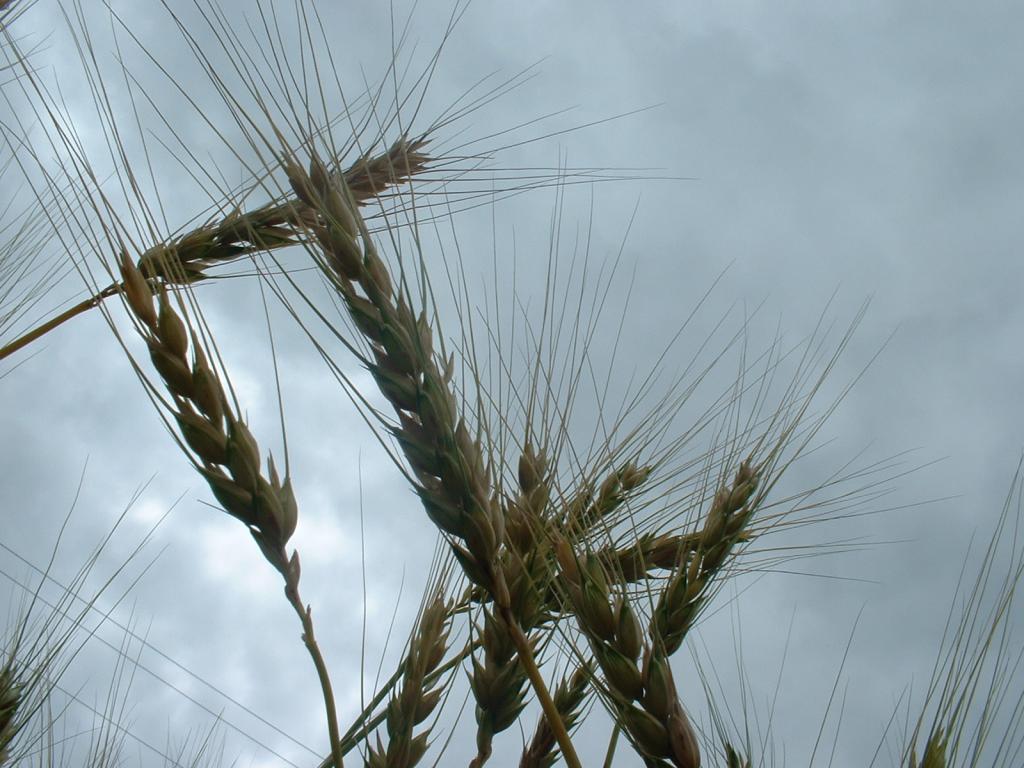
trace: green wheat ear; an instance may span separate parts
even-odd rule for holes
[[[947,759],[946,755],[947,743],[947,736],[941,727],[934,731],[926,742],[922,758],[918,761],[916,750],[912,749],[908,768],[947,768]]]
[[[0,766],[7,765],[11,757],[10,749],[18,732],[17,715],[22,699],[23,685],[17,681],[15,670],[15,661],[13,657],[8,657],[0,671]]]

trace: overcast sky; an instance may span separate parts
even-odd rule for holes
[[[854,510],[880,513],[804,530],[801,543],[856,539],[868,545],[855,552],[793,563],[737,579],[696,635],[696,650],[721,676],[719,703],[742,718],[736,659],[745,664],[750,708],[764,725],[784,662],[772,727],[776,764],[808,765],[835,678],[839,692],[814,765],[824,764],[835,740],[834,766],[868,765],[894,710],[901,719],[927,680],[970,536],[986,542],[1010,486],[1024,440],[1020,242],[1024,185],[1024,107],[1020,37],[1024,11],[1013,3],[722,3],[494,2],[475,0],[447,42],[413,129],[425,127],[485,75],[499,82],[539,62],[527,83],[439,132],[439,146],[452,146],[561,110],[570,110],[470,147],[475,152],[558,132],[498,154],[494,168],[559,166],[652,169],[620,172],[648,179],[567,186],[560,210],[560,256],[569,259],[577,239],[589,234],[587,262],[577,262],[569,281],[597,280],[601,264],[621,253],[595,355],[600,364],[623,311],[623,340],[611,375],[616,389],[647,370],[708,289],[713,292],[661,365],[677,372],[725,316],[731,330],[756,310],[748,341],[753,355],[780,333],[789,346],[813,334],[821,316],[834,325],[833,346],[869,298],[870,308],[822,391],[822,407],[857,380],[815,442],[825,447],[794,470],[786,488],[811,488],[852,458],[858,466],[900,455],[887,495]],[[106,612],[140,572],[149,568],[84,649],[62,685],[78,698],[68,705],[67,735],[89,728],[104,703],[119,646],[140,663],[127,696],[128,764],[158,765],[168,745],[215,727],[227,758],[242,766],[314,765],[326,744],[318,689],[276,576],[238,522],[208,505],[212,497],[173,443],[102,317],[93,311],[0,367],[1,570],[6,580],[35,584],[82,482],[53,576],[66,583],[128,506],[126,517],[88,582],[91,589],[112,573],[166,511],[171,514],[98,604]],[[304,337],[271,299],[300,522],[293,542],[303,558],[303,597],[312,604],[346,721],[358,710],[361,650],[369,692],[383,653],[386,675],[409,631],[435,540],[414,495]],[[557,195],[549,188],[455,216],[462,266],[481,306],[510,301],[509,265],[515,253],[519,294],[529,307],[540,307]],[[176,230],[209,206],[188,173],[204,165],[239,183],[245,171],[122,30],[118,40],[138,79],[195,155],[160,149],[170,131],[142,104],[169,231]],[[233,279],[200,290],[200,297],[260,446],[282,455],[274,376],[257,281]],[[386,3],[325,3],[324,23],[346,94],[355,96],[387,71],[393,33]],[[28,40],[44,43],[33,61],[45,83],[59,82],[85,148],[102,168],[103,138],[56,0],[42,0],[18,23]],[[123,22],[216,122],[219,100],[158,3],[114,1]],[[448,4],[431,2],[413,11],[404,59],[414,72],[425,69],[447,22]],[[89,3],[96,56],[116,99],[125,93],[106,10]],[[706,706],[689,650],[682,650],[677,670],[681,698],[704,726]],[[471,703],[442,764],[465,765],[472,753]],[[586,765],[603,755],[608,724],[595,716],[580,743]],[[430,236],[425,256],[449,319],[448,282]],[[30,319],[82,292],[74,276],[56,287]],[[514,728],[499,739],[495,766],[514,765],[521,736]],[[222,0],[242,36],[256,3]],[[708,381],[710,395],[726,389],[737,371],[735,354]],[[29,199],[16,167],[2,179],[4,198]],[[894,764],[902,725],[897,725],[877,764]],[[474,175],[477,189],[503,186],[498,171]],[[370,393],[369,381],[339,347],[336,356]],[[15,605],[25,596],[9,581],[2,591]],[[397,24],[410,16],[406,4],[395,4]],[[147,642],[125,638],[128,624]],[[637,764],[626,748],[617,764]],[[269,3],[285,16],[293,3]]]

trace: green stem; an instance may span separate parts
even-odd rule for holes
[[[512,613],[510,605],[499,606],[500,614],[508,629],[512,640],[516,647],[520,662],[525,670],[559,746],[566,763],[570,768],[582,768],[560,714],[550,694],[537,666],[528,640]]]
[[[343,754],[341,747],[336,706],[331,683],[324,659],[315,638],[310,608],[304,606],[299,595],[297,584],[287,584],[285,591],[289,601],[299,617],[303,627],[302,639],[315,665],[324,698],[332,757],[335,768],[343,768]]]
[[[617,743],[621,728],[620,724],[616,722],[613,729],[612,735],[610,739],[604,763],[603,762],[604,768],[611,768],[613,759],[616,749]]]
[[[105,299],[117,294],[120,290],[120,283],[113,283],[102,291],[76,305],[45,322],[6,345],[0,348],[0,360],[4,359],[76,316],[85,312],[97,306]]]

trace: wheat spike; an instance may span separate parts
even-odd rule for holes
[[[433,713],[445,692],[444,687],[436,687],[437,680],[430,682],[431,675],[437,670],[446,653],[452,608],[444,599],[442,594],[437,593],[420,616],[417,629],[404,662],[401,690],[392,697],[387,708],[385,718],[388,740],[386,746],[378,735],[376,748],[370,748],[366,763],[369,768],[410,768],[418,763],[428,748],[429,728],[414,736],[414,729]]]
[[[171,305],[166,286],[160,285],[158,307],[154,307],[151,283],[126,253],[122,253],[120,264],[124,296],[150,352],[150,356],[171,397],[170,409],[195,468],[205,479],[224,510],[244,523],[267,561],[283,576],[286,596],[303,626],[302,638],[316,669],[326,706],[331,747],[336,766],[343,767],[336,710],[330,677],[314,634],[311,608],[302,602],[299,592],[301,569],[297,550],[288,555],[287,545],[297,525],[298,509],[289,477],[282,481],[271,457],[267,461],[267,476],[261,472],[261,454],[257,443],[244,422],[233,411],[220,380],[210,364],[194,331],[191,337],[186,325]]]
[[[17,716],[22,700],[22,686],[17,679],[15,669],[15,661],[13,656],[8,656],[0,670],[0,767],[8,765],[11,758],[11,746],[18,732],[18,725]]]

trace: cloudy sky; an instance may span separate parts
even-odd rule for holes
[[[468,155],[508,147],[451,194],[453,208],[467,207],[469,192],[508,189],[513,169],[551,179],[558,167],[605,168],[627,180],[543,188],[454,216],[458,252],[451,232],[430,233],[423,244],[447,335],[455,312],[443,266],[459,264],[481,314],[510,303],[514,260],[518,295],[528,316],[542,304],[545,270],[554,249],[569,294],[609,279],[594,365],[611,364],[611,390],[618,393],[656,364],[674,376],[710,336],[717,352],[748,317],[748,355],[755,356],[780,335],[788,349],[813,335],[824,317],[833,348],[868,299],[870,307],[820,393],[824,409],[856,380],[780,493],[819,485],[841,466],[888,462],[870,490],[886,492],[848,511],[876,512],[798,531],[792,543],[856,541],[857,551],[797,561],[737,578],[677,662],[681,697],[704,726],[706,707],[692,655],[715,668],[716,700],[742,723],[741,659],[752,729],[764,728],[777,693],[765,763],[808,765],[836,680],[839,685],[814,763],[869,765],[894,711],[898,721],[877,762],[894,765],[907,704],[915,717],[969,542],[986,543],[1008,492],[1024,441],[1020,235],[1024,189],[1024,99],[1020,98],[1022,10],[1010,3],[643,3],[503,3],[475,0],[447,40],[412,128],[425,128],[468,93],[481,94],[536,64],[519,86],[438,130],[437,146]],[[318,688],[276,577],[238,523],[210,506],[211,496],[172,441],[101,314],[93,311],[0,366],[2,592],[14,611],[51,557],[63,521],[73,507],[52,572],[65,585],[126,512],[82,592],[96,591],[148,534],[148,543],[103,595],[87,623],[98,627],[61,684],[67,703],[66,736],[88,731],[106,704],[119,648],[131,659],[123,679],[129,763],[156,765],[184,741],[214,730],[226,757],[244,766],[314,765],[325,744]],[[386,676],[408,634],[433,551],[434,534],[403,479],[308,341],[269,295],[300,521],[293,543],[303,556],[303,589],[334,674],[345,721],[358,710],[361,684],[370,693],[382,656]],[[244,181],[250,155],[219,97],[159,2],[115,2],[120,21],[88,3],[93,48],[162,234],[177,231],[216,201],[194,177],[205,167],[227,187]],[[343,111],[331,65],[350,99],[386,76],[394,39],[409,18],[404,92],[429,65],[452,9],[445,3],[426,4],[322,3],[332,62],[317,43],[334,115]],[[266,451],[283,452],[274,373],[258,280],[224,280],[197,292],[251,425]],[[76,48],[54,0],[41,0],[18,23],[40,78],[64,104],[86,151],[101,171],[110,168],[104,137]],[[17,85],[9,83],[4,123],[30,135],[45,165],[54,155]],[[262,22],[254,2],[225,0],[219,5],[254,58]],[[73,274],[22,319],[25,324],[82,298],[82,280]],[[736,347],[690,405],[695,416],[736,378]],[[596,764],[606,745],[607,723],[595,715],[580,742],[585,765]],[[12,213],[32,199],[18,167],[1,179]],[[268,3],[281,18],[281,47],[297,55],[293,3]],[[461,727],[441,764],[464,765],[472,754],[472,728]],[[500,739],[494,765],[513,765],[521,736],[514,728]],[[202,19],[182,10],[188,29],[216,60],[217,53]],[[136,97],[151,156],[140,154],[128,94]],[[334,357],[371,396],[369,381],[339,346]],[[242,82],[225,67],[222,85],[245,101]],[[659,354],[703,298],[704,303],[662,360]],[[119,49],[136,79],[133,89],[115,64]],[[67,258],[56,241],[39,258]],[[609,352],[622,317],[621,343],[613,361]],[[455,719],[462,701],[452,699],[445,724]],[[615,275],[600,271],[622,253]],[[625,749],[616,765],[637,764]],[[87,241],[75,240],[95,268]]]

